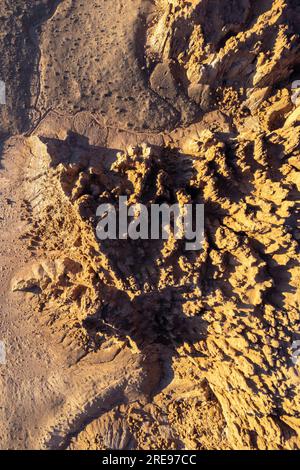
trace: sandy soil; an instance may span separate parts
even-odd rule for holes
[[[0,239],[1,243],[0,338],[6,348],[6,363],[1,365],[0,448],[22,449],[300,449],[299,368],[294,348],[299,340],[299,277],[300,102],[296,92],[300,77],[299,4],[292,0],[269,0],[215,1],[213,9],[209,0],[117,0],[9,1],[0,0],[1,37],[0,79],[7,83],[7,104],[0,107],[1,168],[0,173]],[[182,241],[98,241],[95,234],[98,202],[117,204],[118,195],[128,194],[132,203],[200,203],[205,205],[205,240],[202,251],[186,252]]]

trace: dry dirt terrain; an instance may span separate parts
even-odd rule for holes
[[[21,0],[0,0],[0,79],[6,83],[6,104],[0,104],[0,352],[0,449],[234,449],[300,449],[300,343],[300,146],[300,0]],[[96,236],[96,210],[100,202],[116,205],[121,195],[127,195],[131,204],[205,204],[205,239],[201,251],[186,251],[184,240],[98,240]]]

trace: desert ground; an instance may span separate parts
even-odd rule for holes
[[[0,449],[103,450],[110,449],[269,450],[300,449],[300,197],[300,0],[0,0],[0,80],[5,83],[5,96],[0,111]],[[170,236],[168,240],[99,240],[96,235],[98,203],[115,204],[123,194],[134,204],[203,204],[205,209],[204,240],[201,250],[186,251],[184,241]]]

